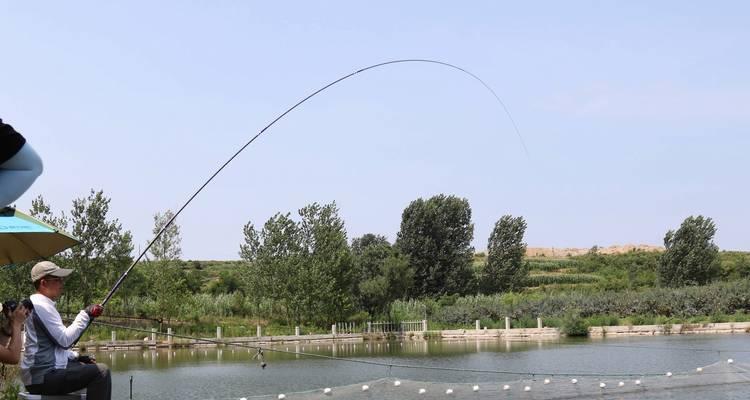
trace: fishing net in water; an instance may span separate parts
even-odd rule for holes
[[[533,376],[512,380],[469,383],[447,383],[411,380],[392,377],[349,385],[301,392],[271,394],[260,396],[248,396],[243,399],[353,399],[415,400],[428,399],[563,399],[596,398],[602,399],[638,399],[643,398],[660,399],[688,398],[693,399],[746,398],[750,392],[750,364],[741,364],[730,360],[715,363],[689,372],[668,372],[662,375],[622,376],[607,375],[563,376]]]

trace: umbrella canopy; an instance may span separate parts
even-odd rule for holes
[[[11,264],[17,264],[28,261],[45,258],[56,254],[79,243],[78,239],[48,224],[22,213],[14,208],[7,207],[0,210],[0,266]]]

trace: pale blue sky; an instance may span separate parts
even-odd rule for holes
[[[527,159],[507,117],[480,84],[457,72],[433,65],[399,65],[368,72],[324,93],[281,121],[231,165],[182,215],[184,259],[236,259],[243,224],[252,219],[258,226],[277,211],[294,211],[311,202],[337,201],[351,238],[371,231],[395,240],[403,208],[416,198],[445,193],[469,198],[474,214],[476,248],[484,248],[493,223],[504,214],[523,215],[528,222],[527,241],[530,246],[584,247],[631,243],[662,244],[663,235],[692,213],[714,217],[719,229],[716,240],[721,248],[750,250],[747,157],[750,146],[750,33],[747,2],[406,2],[239,2],[220,1],[40,2],[2,1],[0,5],[0,116],[23,132],[44,159],[46,172],[17,204],[27,210],[33,197],[42,193],[56,209],[69,209],[71,200],[101,187],[112,199],[112,212],[142,245],[149,239],[154,211],[177,208],[220,163],[280,112],[317,87],[357,68],[394,58],[433,58],[457,64],[481,76],[507,104],[530,151]]]

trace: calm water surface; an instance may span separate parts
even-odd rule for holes
[[[570,340],[530,342],[480,341],[442,342],[438,341],[375,342],[336,344],[277,345],[279,350],[304,352],[385,363],[481,370],[551,373],[603,373],[662,374],[666,371],[693,371],[697,367],[732,358],[738,363],[750,363],[750,335],[713,335],[709,336],[680,336],[586,340]],[[347,385],[390,376],[422,381],[467,383],[515,380],[515,375],[412,369],[396,367],[391,368],[272,352],[264,353],[268,368],[261,369],[257,360],[253,360],[254,350],[227,347],[223,348],[166,349],[133,351],[101,352],[96,354],[98,361],[107,363],[113,371],[113,399],[129,399],[129,379],[133,376],[133,399],[197,400],[208,399],[237,399],[254,395],[284,393]],[[611,397],[618,399],[643,398],[678,399],[750,399],[750,384],[722,387],[693,388],[683,392]]]

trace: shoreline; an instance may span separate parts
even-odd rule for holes
[[[80,343],[77,349],[116,350],[139,350],[147,348],[193,348],[227,346],[234,344],[265,346],[288,344],[321,343],[359,343],[367,341],[384,341],[393,339],[404,340],[439,340],[443,341],[466,340],[490,340],[523,341],[557,340],[565,336],[559,328],[541,328],[495,329],[466,329],[404,332],[399,334],[389,333],[369,333],[267,336],[224,338],[201,338],[205,340],[166,338],[162,340],[140,340],[92,341]],[[707,334],[750,334],[750,322],[732,322],[730,323],[705,323],[683,324],[609,326],[590,327],[588,338],[599,339],[609,337],[648,336]]]

